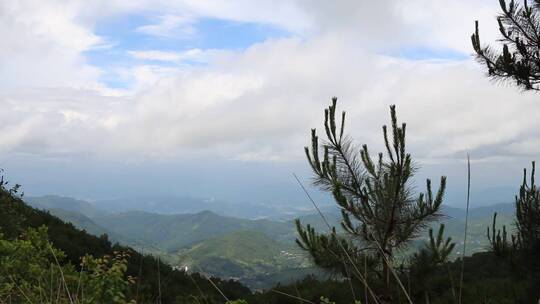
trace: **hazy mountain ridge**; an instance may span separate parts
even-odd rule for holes
[[[72,214],[65,214],[63,218],[81,223],[73,223],[86,230],[85,223],[89,220],[98,227],[89,228],[97,231],[104,230],[112,235],[116,234],[120,241],[124,238],[160,248],[168,252],[174,252],[191,246],[202,241],[237,231],[246,230],[262,232],[274,240],[285,242],[292,242],[296,236],[293,224],[291,220],[278,221],[265,219],[255,220],[221,215],[211,211],[204,211],[196,213],[170,214],[160,214],[142,211],[130,211],[118,213],[112,213],[101,210],[90,203],[79,200],[62,197],[46,196],[42,199],[34,197],[28,200],[30,204],[39,208],[51,210],[60,209],[89,215],[88,220],[78,219]],[[470,241],[477,241],[479,245],[488,245],[485,236],[487,227],[491,225],[491,220],[494,212],[499,212],[498,223],[512,229],[513,204],[498,204],[490,206],[471,207],[469,213],[470,224],[469,229]],[[465,209],[444,206],[442,211],[444,215],[439,222],[446,223],[447,228],[446,233],[456,241],[461,241],[465,219]],[[311,224],[321,231],[328,230],[318,213],[308,213],[304,211],[296,215],[305,224]],[[339,228],[340,224],[340,213],[338,208],[325,206],[322,210],[330,224]],[[438,226],[437,222],[431,226]],[[421,240],[427,236],[420,236]]]
[[[228,217],[219,215],[210,211],[205,211],[193,214],[162,215],[139,211],[132,211],[128,212],[115,214],[94,218],[94,221],[99,225],[117,233],[122,235],[151,243],[170,252],[174,252],[203,240],[241,230],[248,230],[261,232],[276,240],[282,240],[291,232],[290,227],[281,222],[266,220],[253,220]]]
[[[93,201],[91,204],[96,207],[111,213],[120,213],[130,211],[141,211],[159,214],[172,215],[178,214],[197,213],[204,211],[210,211],[222,215],[242,218],[257,219],[266,218],[276,220],[288,219],[302,213],[310,212],[312,208],[306,207],[291,207],[295,204],[269,204],[249,202],[231,202],[212,199],[207,199],[178,196],[159,196],[147,196],[119,198]]]
[[[295,256],[299,251],[294,243],[296,233],[293,221],[257,220],[225,216],[209,211],[180,214],[160,214],[141,211],[132,211],[113,213],[89,209],[88,205],[74,199],[76,203],[65,208],[75,210],[80,207],[82,212],[90,212],[95,216],[89,217],[77,212],[57,209],[64,204],[70,204],[70,199],[62,198],[54,204],[51,196],[47,196],[47,204],[40,203],[35,197],[29,202],[38,206],[55,206],[50,212],[93,234],[107,233],[111,240],[132,246],[142,251],[160,255],[173,265],[180,267],[186,266],[190,269],[200,269],[210,274],[221,277],[236,278],[251,286],[263,287],[276,282],[277,277],[283,282],[295,278],[291,269],[303,269],[307,272],[310,265],[305,259]],[[513,204],[499,204],[497,205],[471,208],[469,213],[468,254],[485,250],[488,245],[486,230],[491,224],[493,212],[499,212],[498,223],[512,228]],[[456,258],[461,252],[465,220],[465,210],[446,206],[442,209],[445,215],[440,221],[446,223],[446,235],[452,237],[458,244],[453,254]],[[299,216],[302,223],[314,225],[320,232],[328,230],[317,212]],[[340,227],[340,211],[336,208],[324,207],[324,214],[332,226]],[[420,246],[427,237],[427,230],[411,246]],[[291,256],[282,256],[284,252],[292,253],[295,258]],[[437,228],[439,223],[433,223],[432,227]]]
[[[105,228],[98,225],[91,219],[85,215],[81,213],[74,211],[70,211],[62,209],[54,208],[56,209],[47,209],[43,208],[48,211],[53,215],[67,222],[73,223],[76,227],[89,233],[98,236],[105,234],[112,238],[113,233]]]
[[[107,211],[103,209],[97,207],[93,204],[87,201],[68,197],[53,195],[44,195],[46,196],[29,197],[25,197],[24,200],[26,203],[36,208],[48,210],[59,209],[67,211],[77,212],[90,218],[107,214]]]

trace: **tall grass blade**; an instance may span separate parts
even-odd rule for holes
[[[293,295],[273,289],[270,290],[270,291],[275,293],[289,297],[300,301],[303,302],[314,304],[317,304],[313,302],[306,299],[301,298]]]
[[[199,267],[197,267],[200,274],[204,276],[211,284],[221,295],[225,300],[227,302],[229,302],[230,301],[226,295],[223,292],[211,279],[211,278],[203,274],[203,272],[201,268]]]
[[[161,304],[161,286],[160,269],[160,258],[158,255],[157,263],[158,281],[158,303]]]
[[[463,248],[462,257],[462,261],[460,278],[459,295],[459,302],[457,303],[461,304],[462,302],[462,295],[464,275],[465,261],[466,245],[467,241],[468,219],[469,214],[470,192],[470,183],[471,173],[470,160],[470,156],[471,155],[467,154],[467,191],[466,210],[466,214],[464,234]]]
[[[72,304],[74,303],[69,291],[65,277],[61,266],[58,260],[50,242],[48,242],[48,246],[54,258],[55,262],[58,267],[61,277],[61,279],[65,289],[70,303]]]

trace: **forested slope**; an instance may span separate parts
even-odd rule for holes
[[[189,275],[183,272],[174,270],[168,265],[150,256],[145,256],[130,248],[111,243],[106,235],[97,237],[76,228],[71,224],[65,222],[47,212],[35,209],[25,204],[15,191],[8,189],[2,184],[0,190],[0,229],[5,239],[15,239],[28,228],[46,226],[48,230],[48,235],[52,245],[65,253],[67,261],[74,265],[80,265],[80,258],[86,254],[98,257],[105,255],[112,255],[118,251],[129,253],[126,275],[137,278],[137,283],[132,286],[131,295],[138,294],[139,301],[143,303],[154,302],[160,292],[161,303],[182,303],[195,297],[204,297],[211,302],[221,303],[223,298],[207,279],[197,274]],[[236,282],[213,279],[214,283],[231,299],[244,297],[250,293],[249,289]]]

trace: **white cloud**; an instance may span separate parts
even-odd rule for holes
[[[174,63],[166,66],[146,63],[127,68],[122,72],[135,81],[129,97],[104,97],[105,87],[97,80],[101,70],[86,63],[83,52],[105,43],[92,31],[98,8],[106,14],[118,14],[141,10],[150,5],[144,1],[128,4],[116,1],[106,2],[85,9],[75,4],[59,11],[57,6],[25,2],[20,5],[3,3],[0,33],[9,42],[1,46],[0,73],[3,87],[10,87],[0,97],[4,109],[2,134],[7,134],[0,142],[0,150],[6,153],[82,153],[128,157],[180,157],[194,154],[242,160],[280,160],[302,157],[302,148],[308,141],[309,128],[322,126],[321,112],[334,94],[342,99],[341,108],[349,111],[350,133],[361,142],[380,147],[380,125],[387,122],[388,105],[397,103],[399,116],[409,123],[410,147],[424,160],[434,162],[457,158],[467,149],[486,159],[506,157],[523,157],[521,150],[536,151],[540,117],[540,106],[536,95],[519,93],[515,88],[498,86],[486,80],[480,68],[470,60],[451,62],[401,60],[380,55],[380,50],[409,44],[468,52],[469,36],[476,16],[486,21],[496,13],[496,6],[484,1],[472,3],[468,1],[447,2],[415,0],[405,5],[398,1],[367,2],[360,4],[356,1],[335,3],[304,1],[273,1],[257,3],[266,9],[257,8],[251,1],[223,2],[180,1],[153,4],[151,11],[161,16],[158,23],[138,28],[145,33],[163,36],[190,34],[195,20],[201,16],[272,24],[300,34],[298,38],[272,39],[240,51],[228,51],[192,49],[184,52],[167,52],[160,50],[130,51],[129,55],[139,60]],[[488,40],[496,25],[483,23]],[[205,62],[204,66],[181,66],[186,61]]]
[[[414,1],[401,1],[397,2],[396,7],[400,19],[402,19],[404,28],[408,28],[411,35],[407,38],[411,39],[414,43],[420,43],[427,46],[437,48],[450,48],[468,54],[472,53],[470,36],[474,30],[474,21],[478,20],[480,24],[481,37],[483,41],[494,41],[498,38],[499,32],[496,17],[500,10],[498,1],[487,0],[465,1],[423,0],[416,0]],[[402,43],[407,41],[400,40]]]
[[[61,86],[100,87],[96,80],[100,73],[99,69],[87,64],[82,52],[98,46],[102,43],[101,39],[97,36],[84,24],[77,22],[78,6],[74,4],[57,1],[47,1],[47,6],[39,1],[1,1],[0,6],[0,36],[3,42],[0,48],[0,87],[47,86]]]
[[[181,52],[175,52],[154,50],[144,51],[129,51],[128,53],[133,57],[137,59],[156,61],[173,62],[180,63],[178,62],[186,61],[197,62],[202,63],[207,61],[207,57],[210,51],[204,51],[198,48],[194,48]]]
[[[151,35],[163,37],[186,38],[192,36],[195,32],[195,28],[193,25],[194,19],[191,17],[175,15],[164,15],[157,18],[159,19],[158,23],[141,26],[136,29],[139,32]]]

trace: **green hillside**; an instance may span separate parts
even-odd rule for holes
[[[233,278],[252,286],[260,287],[262,281],[255,277],[275,275],[290,269],[310,266],[309,262],[306,257],[296,246],[279,242],[272,239],[260,232],[252,231],[238,231],[226,235],[206,240],[195,245],[190,248],[179,253],[179,265],[194,271],[199,271],[223,278]]]
[[[92,219],[76,212],[51,209],[52,213],[82,229],[98,236],[106,232],[110,239],[132,247],[141,252],[159,256],[169,264],[177,266],[187,266],[190,271],[202,270],[206,273],[226,278],[237,278],[253,288],[267,288],[278,282],[284,283],[318,271],[311,268],[307,260],[282,256],[282,252],[299,253],[295,243],[296,232],[292,221],[283,222],[267,220],[250,220],[219,215],[208,211],[192,214],[167,215],[136,211],[113,214],[98,213]],[[491,225],[493,211],[499,212],[498,223],[511,229],[513,220],[511,204],[502,204],[488,207],[472,208],[470,213],[467,255],[486,250],[488,243],[485,230]],[[440,220],[446,224],[446,232],[457,244],[451,258],[461,257],[465,210],[456,208],[446,207],[444,212],[447,216]],[[427,240],[427,230],[411,243],[410,248],[401,252],[400,257],[405,259]],[[311,224],[321,231],[328,230],[318,214],[301,216],[302,222]],[[340,216],[338,212],[327,210],[325,214],[331,225],[340,228]],[[66,208],[74,208],[69,199],[48,204],[62,207],[62,204],[71,204]],[[437,227],[439,223],[434,223],[432,227]]]
[[[119,237],[113,235],[115,234],[98,225],[88,217],[83,214],[74,211],[70,211],[62,209],[47,209],[51,214],[67,222],[74,224],[77,228],[85,231],[93,235],[98,236],[105,234],[107,234],[110,239],[116,241],[121,241]]]
[[[250,220],[221,216],[209,211],[192,214],[163,215],[137,211],[122,213],[93,218],[97,224],[120,235],[145,242],[169,252],[175,252],[183,248],[204,240],[240,230],[249,230],[261,232],[277,240],[286,238],[286,236],[292,234],[291,226],[279,222],[267,220]]]
[[[63,251],[66,257],[65,262],[75,266],[80,265],[80,258],[87,254],[99,257],[106,255],[110,256],[119,251],[129,253],[126,275],[138,278],[137,283],[130,292],[130,296],[137,296],[142,304],[155,302],[160,289],[162,303],[182,302],[182,299],[192,299],[200,296],[202,292],[210,303],[221,303],[223,298],[210,283],[207,279],[197,274],[188,275],[184,272],[175,270],[170,266],[151,256],[141,254],[131,248],[111,243],[106,236],[98,237],[76,228],[71,224],[65,222],[48,212],[33,208],[24,203],[15,193],[4,188],[3,184],[0,184],[0,237],[9,240],[16,239],[29,228],[47,227],[48,236],[53,247]],[[231,298],[243,297],[250,293],[247,288],[235,282],[216,279],[213,281]],[[167,278],[159,281],[158,277]]]
[[[93,220],[86,216],[77,212],[60,209],[51,209],[47,211],[64,221],[72,224],[77,228],[96,236],[107,235],[107,239],[113,242],[132,247],[138,250],[139,252],[149,254],[157,254],[166,256],[166,252],[164,252],[158,248],[152,246],[146,242],[130,238],[112,231],[97,224]]]
[[[38,209],[53,210],[51,209],[70,211],[82,214],[89,218],[106,215],[106,212],[98,208],[86,201],[72,198],[54,195],[44,195],[46,196],[32,197],[25,197],[25,202],[31,206]]]
[[[72,223],[80,229],[84,229],[95,235],[108,234],[111,239],[137,248],[143,251],[168,256],[202,241],[238,231],[246,230],[260,232],[277,241],[293,244],[296,234],[293,223],[268,220],[253,220],[230,217],[221,215],[208,211],[191,214],[182,214],[168,215],[137,211],[109,214],[87,202],[70,198],[49,195],[43,197],[26,199],[33,205],[48,210],[65,220]],[[498,223],[511,229],[513,218],[513,204],[499,204],[497,205],[474,208],[470,210],[468,241],[468,254],[485,250],[488,243],[486,236],[486,230],[491,223],[493,213],[498,212]],[[446,216],[439,221],[446,224],[446,233],[460,244],[463,240],[463,232],[465,221],[465,210],[445,206],[443,211]],[[325,231],[327,228],[318,214],[310,214],[299,217],[302,222],[311,224],[319,231]],[[337,209],[333,211],[326,210],[325,214],[331,225],[340,228],[340,215]],[[427,238],[427,231],[419,237],[420,243]],[[453,252],[454,256],[460,255],[460,246]],[[87,216],[76,215],[81,213]],[[434,227],[439,225],[435,222]]]

